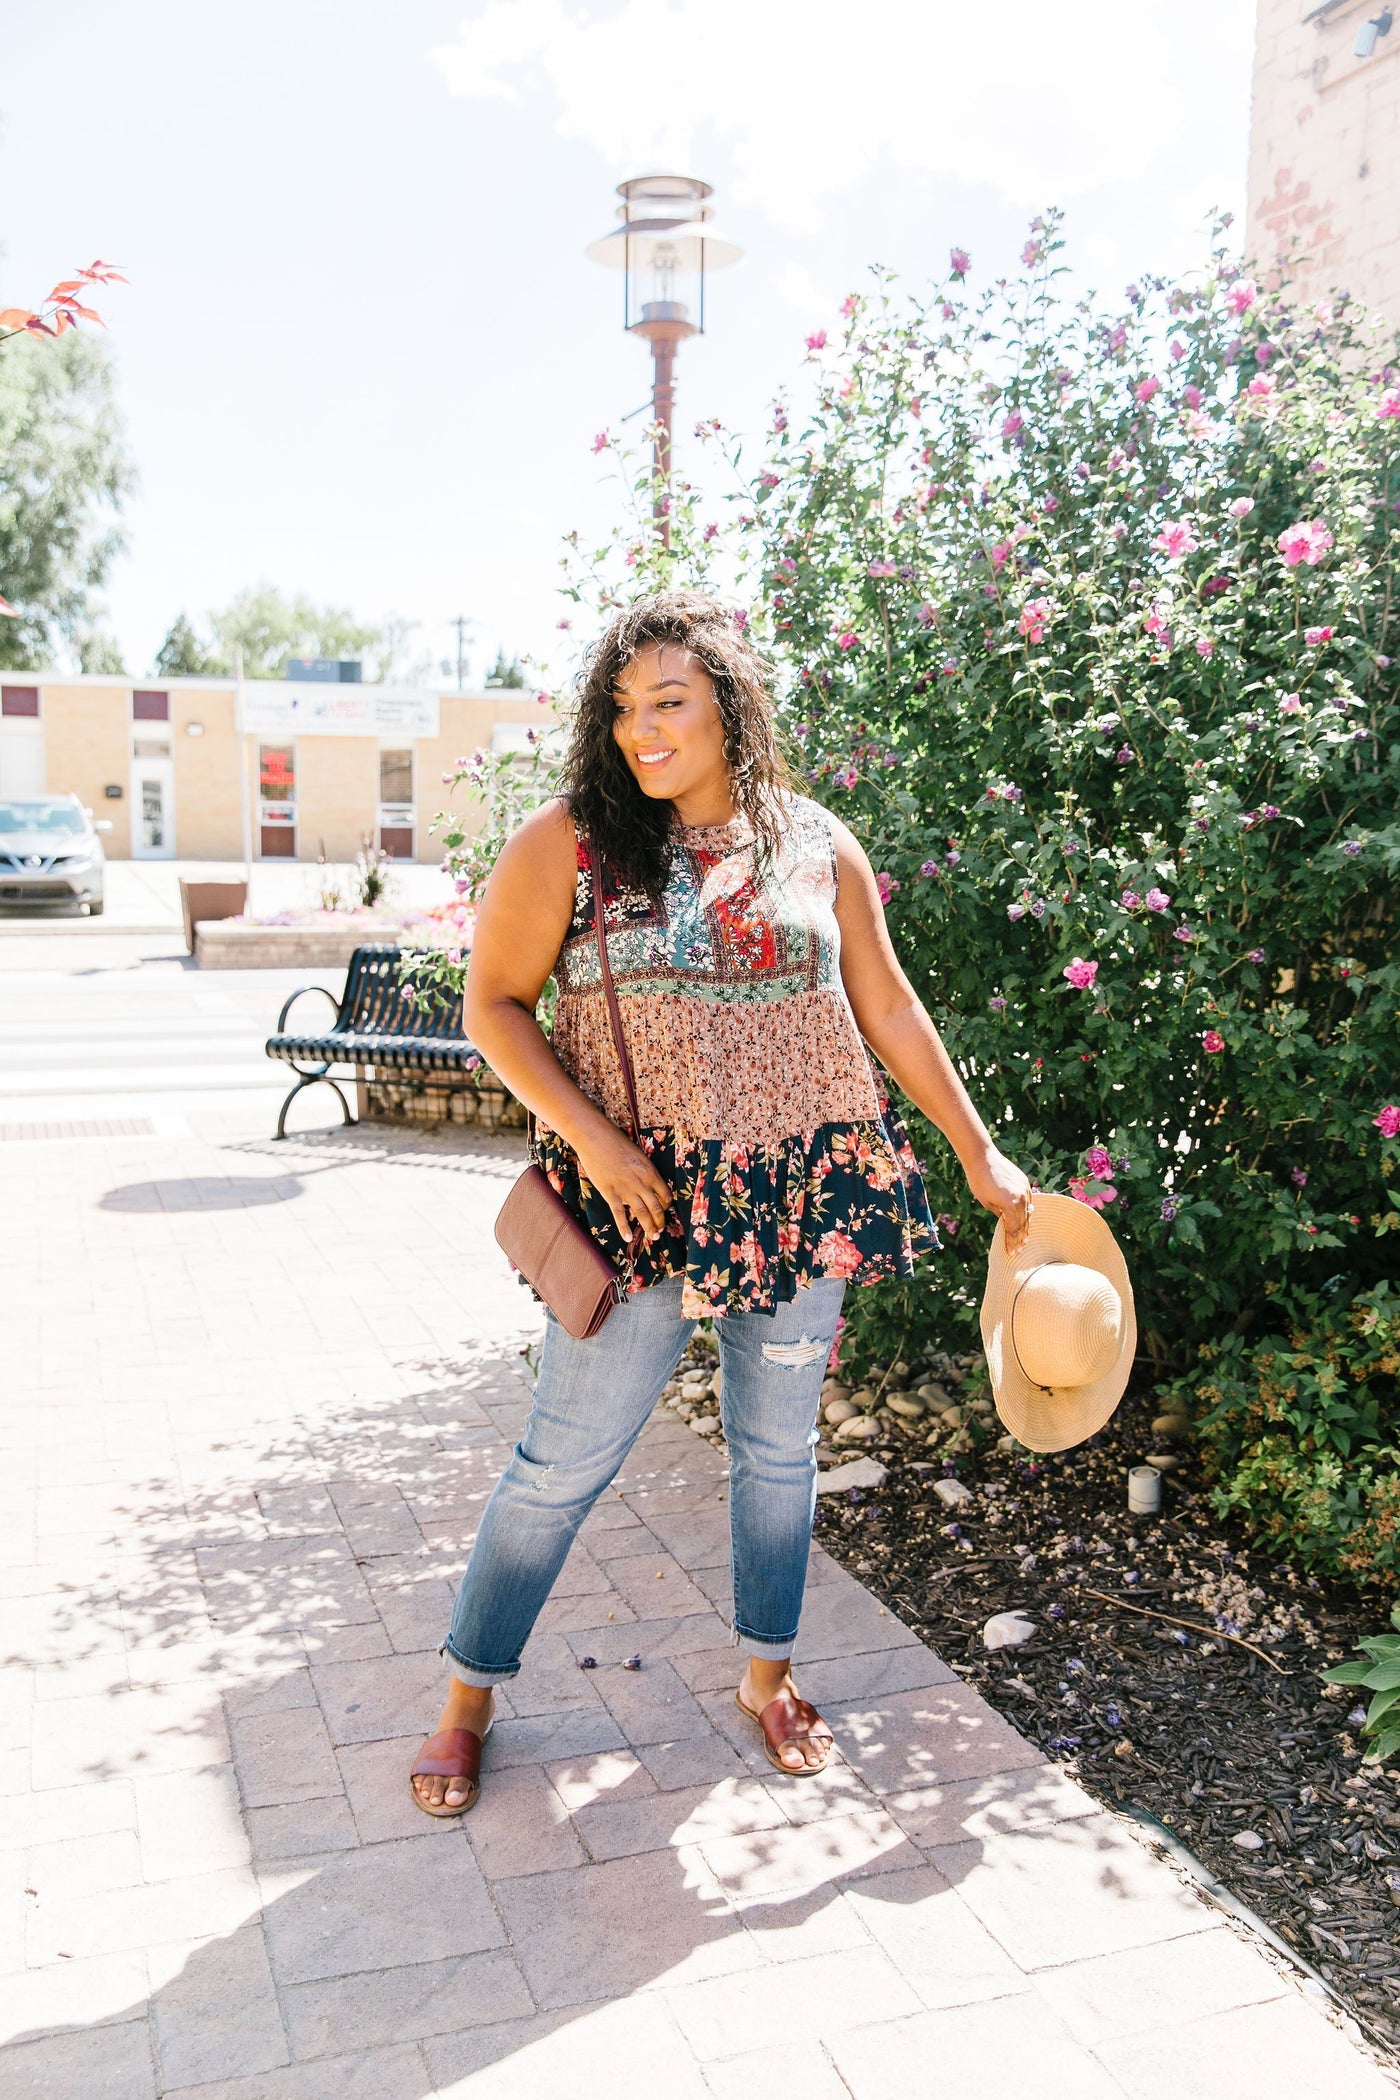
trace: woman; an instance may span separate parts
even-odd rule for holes
[[[465,1028],[483,1056],[538,1119],[537,1155],[555,1188],[620,1267],[638,1225],[646,1236],[622,1302],[595,1339],[576,1341],[549,1315],[534,1404],[520,1442],[487,1505],[443,1649],[453,1676],[437,1730],[412,1770],[413,1797],[428,1814],[456,1815],[473,1806],[495,1685],[509,1678],[583,1519],[621,1466],[701,1316],[713,1318],[721,1352],[736,1638],[748,1654],[737,1696],[779,1771],[814,1773],[831,1757],[832,1733],[794,1685],[789,1666],[804,1588],[815,1496],[815,1413],[846,1287],[911,1274],[918,1254],[936,1244],[919,1170],[861,1038],[955,1149],[976,1198],[1001,1216],[1013,1248],[1026,1234],[1030,1184],[994,1144],[892,951],[870,862],[847,828],[798,792],[780,757],[761,662],[734,617],[705,595],[674,591],[645,599],[615,619],[586,665],[561,796],[529,818],[506,844],[481,902],[466,993]],[[590,850],[604,871],[604,927],[643,1124],[634,1143],[596,950]],[[560,994],[552,1040],[536,1024],[536,1003],[552,973]]]

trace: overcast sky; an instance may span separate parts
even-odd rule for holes
[[[9,0],[0,114],[0,305],[32,302],[54,278],[101,254],[133,279],[103,297],[141,492],[130,509],[130,547],[109,588],[112,619],[133,673],[145,670],[168,625],[263,579],[378,619],[392,611],[421,622],[424,646],[446,655],[453,614],[474,619],[476,672],[495,650],[550,648],[559,535],[604,520],[610,500],[590,440],[647,398],[649,359],[621,330],[618,283],[581,252],[612,223],[615,181],[665,164],[716,184],[717,226],[746,249],[745,261],[713,282],[708,336],[681,351],[678,430],[709,414],[747,430],[800,362],[804,337],[877,260],[919,283],[943,270],[953,241],[972,250],[975,279],[1011,268],[1031,215],[1061,203],[1082,270],[1115,293],[1137,272],[1190,265],[1212,205],[1243,212],[1252,0],[839,0],[295,0],[244,0],[238,10],[159,0]]]

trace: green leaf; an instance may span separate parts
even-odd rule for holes
[[[1353,1661],[1335,1667],[1321,1673],[1323,1682],[1345,1685],[1364,1685],[1371,1664]]]
[[[1366,1688],[1377,1691],[1384,1691],[1400,1687],[1400,1659],[1380,1663],[1373,1667],[1358,1681]]]

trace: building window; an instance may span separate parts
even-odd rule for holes
[[[6,717],[23,717],[36,718],[40,715],[39,693],[38,688],[7,685],[0,687],[0,714]]]
[[[380,803],[392,807],[411,807],[413,800],[413,753],[411,749],[380,749]]]
[[[132,696],[132,715],[134,721],[168,722],[170,718],[168,691],[135,690]]]

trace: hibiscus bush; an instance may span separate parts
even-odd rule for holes
[[[753,617],[783,669],[788,717],[813,791],[854,828],[878,870],[895,944],[991,1127],[1037,1182],[1105,1209],[1131,1263],[1145,1348],[1164,1378],[1263,1318],[1277,1293],[1334,1279],[1346,1303],[1393,1271],[1400,1212],[1387,1185],[1400,1154],[1395,941],[1400,844],[1394,553],[1400,529],[1400,385],[1394,346],[1347,300],[1301,307],[1254,284],[1219,248],[1196,280],[1131,286],[1119,311],[1065,293],[1057,223],[1035,224],[1020,279],[971,293],[969,258],[954,250],[947,283],[927,302],[883,279],[845,302],[842,338],[810,337],[808,407],[779,403],[761,465],[746,466],[737,532],[751,562]],[[915,1283],[860,1293],[849,1308],[858,1361],[953,1339],[974,1321],[990,1221],[972,1202],[947,1145],[911,1119],[949,1252]]]

